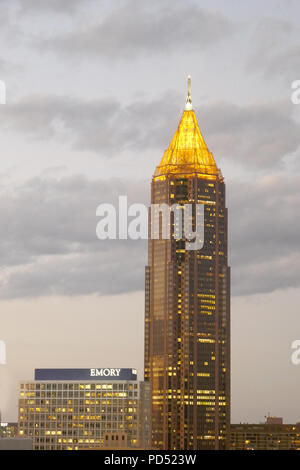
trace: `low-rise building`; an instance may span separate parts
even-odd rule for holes
[[[13,438],[17,437],[18,427],[18,423],[16,422],[11,422],[9,423],[5,422],[1,422],[0,427],[0,437],[3,438]]]
[[[231,450],[300,450],[300,423],[294,424],[284,424],[282,418],[268,417],[265,423],[255,424],[250,424],[246,423],[240,424],[231,424]]]
[[[20,436],[32,438],[34,450],[61,450],[68,449],[72,450],[104,447],[108,444],[105,436],[111,436],[109,444],[112,445],[112,436],[123,436],[127,448],[149,448],[151,432],[150,401],[150,384],[145,382],[137,381],[137,372],[133,369],[94,369],[36,369],[34,381],[25,381],[20,384],[18,429]],[[116,445],[120,445],[118,438]]]

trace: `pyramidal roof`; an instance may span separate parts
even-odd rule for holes
[[[191,80],[188,76],[188,93],[185,108],[177,130],[174,135],[168,149],[165,151],[162,159],[154,174],[154,178],[158,178],[164,175],[169,175],[174,174],[183,176],[187,175],[191,176],[197,174],[200,178],[213,180],[218,178],[223,178],[219,169],[216,165],[215,161],[206,144],[199,128],[195,114],[192,107],[191,92]]]

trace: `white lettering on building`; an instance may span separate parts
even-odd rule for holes
[[[107,369],[109,368],[104,369],[100,369],[94,368],[95,369],[90,369],[90,376],[94,376],[92,377],[98,376],[102,376],[106,377],[117,376],[117,378],[120,374],[121,369]]]

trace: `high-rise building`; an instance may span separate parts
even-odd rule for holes
[[[161,449],[223,449],[228,447],[230,415],[230,273],[227,256],[227,210],[225,204],[225,186],[223,177],[201,134],[192,105],[189,76],[186,105],[178,128],[171,142],[153,176],[151,190],[151,204],[177,205],[182,212],[181,221],[170,210],[170,238],[163,237],[161,224],[158,239],[152,236],[153,218],[150,211],[149,224],[148,263],[146,270],[145,319],[145,380],[152,383],[152,446]],[[195,229],[199,206],[203,211],[204,237],[203,246],[196,249],[189,249],[185,237],[177,238],[176,224],[183,224],[183,217],[189,217],[186,209],[189,203],[194,211],[190,215]]]
[[[150,436],[150,384],[137,381],[137,374],[135,369],[35,369],[35,381],[24,382],[20,384],[18,433],[20,437],[33,438],[33,450],[72,450],[107,447],[107,442],[114,443],[116,448],[124,447],[131,448],[149,448]]]

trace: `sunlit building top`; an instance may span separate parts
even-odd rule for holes
[[[214,180],[218,178],[222,180],[222,175],[220,170],[217,166],[213,157],[206,144],[199,128],[192,104],[190,86],[190,77],[188,77],[188,93],[185,108],[181,120],[177,129],[168,148],[165,152],[159,166],[155,170],[154,179],[163,179],[168,175],[188,175],[195,176],[195,174],[203,179]]]

